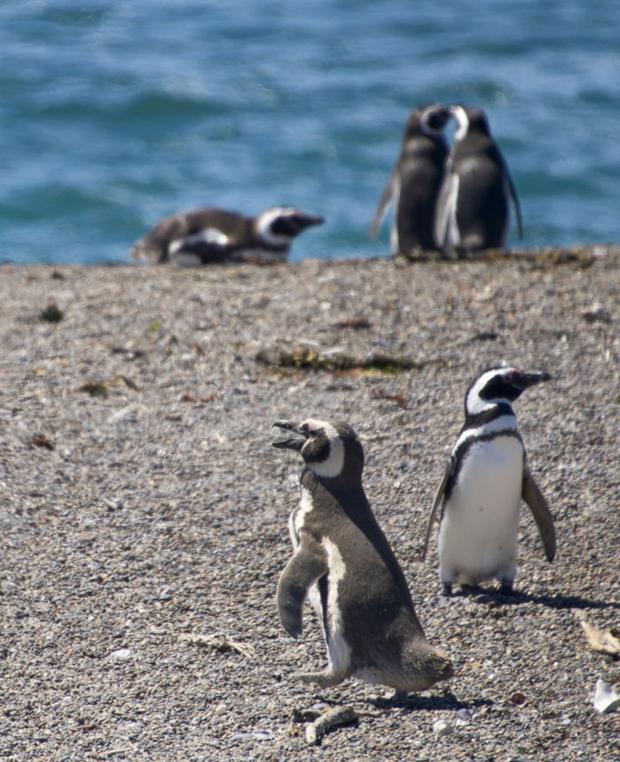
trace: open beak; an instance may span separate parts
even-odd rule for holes
[[[306,440],[306,435],[298,424],[284,420],[273,422],[272,426],[282,430],[288,434],[283,437],[272,442],[273,447],[284,449],[290,449],[300,452]]]

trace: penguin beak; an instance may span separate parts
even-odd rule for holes
[[[524,389],[528,388],[539,383],[547,381],[551,379],[551,375],[549,373],[542,371],[535,372],[523,373],[518,380],[518,387]]]
[[[305,229],[309,227],[316,226],[320,225],[324,223],[324,218],[319,215],[314,215],[303,212],[298,212],[295,216],[295,220],[298,227],[300,231]],[[273,425],[278,425],[277,423]]]
[[[289,432],[289,436],[272,442],[272,446],[281,449],[290,449],[300,452],[306,440],[306,435],[299,425],[290,421],[281,420],[273,423],[271,428],[275,427],[284,431]]]

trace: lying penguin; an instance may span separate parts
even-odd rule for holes
[[[465,422],[455,445],[432,507],[423,553],[425,558],[434,521],[440,508],[439,568],[444,594],[449,595],[455,581],[472,587],[485,579],[499,578],[502,592],[511,593],[517,570],[517,545],[521,499],[528,505],[538,526],[548,561],[553,561],[556,549],[556,538],[553,520],[547,503],[528,467],[525,451],[511,404],[527,388],[551,378],[547,372],[524,372],[514,367],[502,366],[485,370],[472,382],[465,396]]]
[[[321,672],[300,673],[299,678],[324,688],[334,686],[350,677],[394,688],[399,696],[412,691],[421,691],[453,675],[453,667],[447,654],[429,643],[418,620],[404,575],[369,505],[362,486],[363,448],[353,429],[348,424],[309,419],[298,425],[288,421],[278,421],[273,425],[286,432],[286,437],[273,442],[273,446],[298,451],[305,462],[300,479],[301,493],[300,505],[290,516],[289,526],[294,552],[279,580],[277,591],[277,605],[283,628],[295,639],[302,634],[303,601],[308,597],[320,620],[328,652],[328,668]]]
[[[321,216],[309,214],[293,208],[283,207],[273,207],[252,218],[231,211],[209,208],[180,213],[164,219],[145,236],[137,241],[131,251],[132,257],[154,264],[172,262],[180,266],[197,266],[215,263],[251,261],[256,262],[274,262],[283,261],[287,258],[293,240],[308,227],[322,224],[324,220]]]

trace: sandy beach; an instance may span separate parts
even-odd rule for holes
[[[620,690],[620,662],[589,648],[579,616],[601,631],[620,626],[620,460],[618,447],[620,431],[620,247],[602,246],[459,263],[383,259],[179,270],[169,267],[3,266],[0,270],[0,677],[0,758],[14,760],[461,760],[609,762],[620,759],[620,713],[598,714],[591,701],[599,677]],[[353,680],[326,691],[295,683],[293,672],[325,667],[326,655],[317,621],[308,605],[302,639],[290,640],[278,621],[274,600],[277,580],[291,553],[286,521],[298,498],[296,457],[270,447],[275,419],[347,419],[361,436],[366,452],[364,488],[405,572],[427,639],[451,653],[456,676],[397,709],[377,701],[386,691]],[[436,537],[427,562],[419,560],[430,507],[448,454],[462,424],[464,391],[477,370],[504,360],[528,370],[547,369],[553,380],[527,392],[514,404],[532,470],[552,507],[558,538],[557,561],[547,564],[532,516],[522,511],[517,594],[508,602],[490,590],[444,599],[437,574]],[[330,732],[319,747],[306,744],[303,711],[320,704],[352,707],[359,722]]]

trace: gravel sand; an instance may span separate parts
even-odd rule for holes
[[[620,712],[599,715],[591,703],[597,679],[620,686],[620,662],[588,648],[578,614],[600,630],[620,625],[619,291],[620,250],[601,246],[573,253],[458,263],[415,263],[385,260],[175,270],[167,267],[1,267],[0,374],[0,757],[17,760],[588,760],[620,760]],[[383,689],[352,681],[323,692],[294,682],[293,671],[326,665],[318,624],[308,606],[302,639],[291,641],[278,622],[274,601],[277,578],[291,554],[286,520],[297,499],[298,463],[293,455],[272,449],[270,423],[278,417],[301,418],[346,418],[357,430],[366,448],[365,491],[405,571],[428,639],[451,652],[457,675],[400,708],[382,704]],[[518,593],[511,601],[486,591],[443,600],[440,594],[434,537],[428,562],[419,561],[428,515],[446,457],[462,423],[462,397],[477,370],[502,360],[553,374],[553,381],[527,391],[515,406],[533,472],[550,502],[558,535],[558,559],[548,565],[531,515],[522,513]],[[359,724],[332,729],[317,747],[306,745],[303,709],[353,708]],[[284,357],[308,368],[274,367]]]

